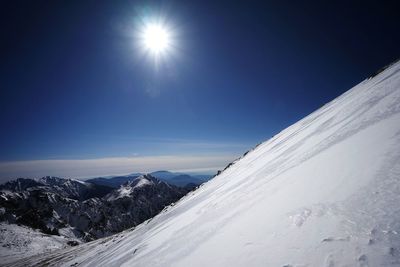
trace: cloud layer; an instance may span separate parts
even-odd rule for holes
[[[45,160],[14,161],[4,162],[0,162],[0,183],[20,177],[29,178],[35,178],[49,175],[70,178],[83,178],[112,175],[126,174],[136,172],[149,172],[159,170],[167,170],[192,172],[199,171],[215,171],[222,168],[236,157],[235,155],[192,156],[183,155],[181,156],[159,156],[125,157],[118,157],[91,159],[67,159]]]

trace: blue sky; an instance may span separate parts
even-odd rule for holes
[[[11,1],[1,7],[2,40],[1,47],[0,79],[1,93],[0,104],[2,127],[0,134],[0,176],[4,179],[26,176],[54,175],[80,177],[139,171],[151,171],[162,168],[208,170],[214,171],[259,143],[265,140],[347,90],[399,56],[398,17],[390,3],[350,2],[323,4],[317,2],[293,3],[278,1],[265,2],[182,1],[76,1],[64,2],[44,1]],[[176,31],[177,50],[156,69],[137,47],[134,30],[143,16],[165,16]],[[85,163],[96,159],[105,167],[101,172],[91,171],[94,167]],[[71,171],[70,164],[81,159],[82,169]],[[135,159],[131,167],[126,158]],[[187,157],[193,160],[188,169]]]

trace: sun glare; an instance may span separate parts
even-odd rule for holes
[[[173,33],[170,29],[166,24],[161,22],[154,21],[152,22],[148,22],[143,24],[140,30],[140,37],[139,35],[141,45],[146,54],[155,61],[157,65],[168,56],[173,52]]]
[[[143,33],[143,39],[146,50],[147,49],[152,53],[157,55],[158,54],[163,53],[167,51],[171,44],[171,37],[167,29],[161,25],[153,23],[153,24],[146,25],[146,26]]]

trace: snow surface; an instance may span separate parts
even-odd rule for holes
[[[185,197],[173,206],[166,208],[161,214],[131,230],[73,248],[23,260],[14,266],[42,264],[72,266],[282,266],[400,266],[400,63],[397,63],[372,79],[365,80],[355,87],[259,146],[216,177]]]
[[[1,260],[0,265],[9,264],[21,258],[48,252],[68,247],[67,242],[73,240],[77,242],[77,239],[69,239],[60,236],[48,235],[24,226],[19,226],[15,224],[10,224],[2,222],[0,225],[0,256]]]

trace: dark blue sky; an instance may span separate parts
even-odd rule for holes
[[[63,159],[80,159],[174,155],[230,155],[234,157],[273,135],[347,90],[380,68],[398,58],[400,41],[398,8],[389,2],[347,1],[323,4],[318,1],[241,1],[172,1],[5,1],[0,4],[1,25],[0,102],[1,129],[0,134],[0,161],[13,161]],[[179,51],[157,70],[140,54],[130,31],[144,10],[147,15],[162,13],[178,31],[176,39]]]

